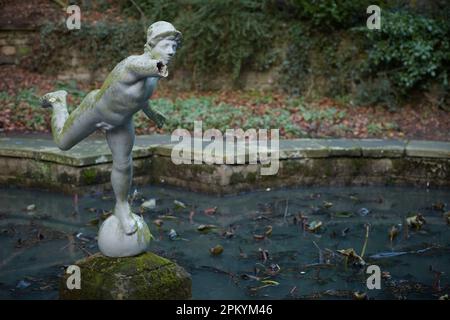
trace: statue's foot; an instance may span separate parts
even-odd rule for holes
[[[56,105],[64,105],[65,107],[66,101],[67,91],[63,90],[58,90],[60,91],[51,92],[46,94],[40,99],[41,105],[42,107],[46,108],[53,107]]]
[[[137,221],[135,219],[129,207],[130,206],[116,206],[114,210],[114,213],[119,220],[122,228],[125,234],[127,235],[131,235],[135,233],[137,231],[138,227]]]

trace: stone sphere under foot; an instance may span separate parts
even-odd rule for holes
[[[131,235],[127,235],[121,226],[118,218],[114,215],[112,215],[103,222],[100,228],[98,238],[98,246],[103,255],[110,257],[128,257],[137,255],[146,251],[151,240],[153,238],[146,223],[145,222],[142,217],[132,213],[133,216],[137,224],[137,231]]]

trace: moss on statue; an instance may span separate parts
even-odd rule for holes
[[[171,261],[149,252],[137,256],[121,258],[109,258],[99,254],[94,255],[76,263],[80,267],[81,273],[81,289],[67,289],[66,282],[70,275],[64,274],[60,284],[60,299],[146,299],[150,300],[175,299],[187,299],[191,298],[191,277],[183,268]]]

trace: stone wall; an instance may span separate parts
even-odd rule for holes
[[[32,50],[32,46],[34,39],[36,36],[36,32],[32,30],[0,30],[0,65],[5,64],[19,64],[23,58],[30,54]]]
[[[406,141],[371,139],[356,140],[338,139],[297,139],[280,141],[279,170],[276,175],[265,176],[260,174],[262,164],[239,164],[190,164],[176,165],[172,162],[171,155],[173,146],[170,142],[170,136],[152,136],[138,136],[133,150],[134,184],[143,185],[151,183],[182,187],[187,190],[221,195],[262,189],[300,186],[375,185],[403,185],[423,187],[450,187],[450,143],[430,141]],[[70,193],[83,193],[110,189],[111,155],[104,139],[85,141],[66,152],[58,150],[50,139],[10,138],[0,138],[0,185],[28,187],[37,187]]]

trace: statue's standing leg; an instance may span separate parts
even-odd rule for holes
[[[106,135],[107,141],[112,153],[113,165],[111,176],[111,183],[115,194],[116,202],[114,210],[114,213],[119,220],[126,234],[133,234],[137,229],[136,222],[132,215],[129,203],[128,202],[128,197],[132,181],[132,158],[131,154],[135,139],[134,126],[131,118],[123,125],[106,131]]]
[[[97,129],[96,125],[100,120],[99,116],[94,108],[95,104],[95,94],[99,91],[97,90],[91,91],[83,100],[79,106],[69,115],[66,100],[67,92],[63,90],[49,93],[43,96],[42,101],[42,105],[45,107],[52,107],[53,111],[51,122],[52,132],[53,138],[58,147],[62,150],[68,150],[95,131]]]

